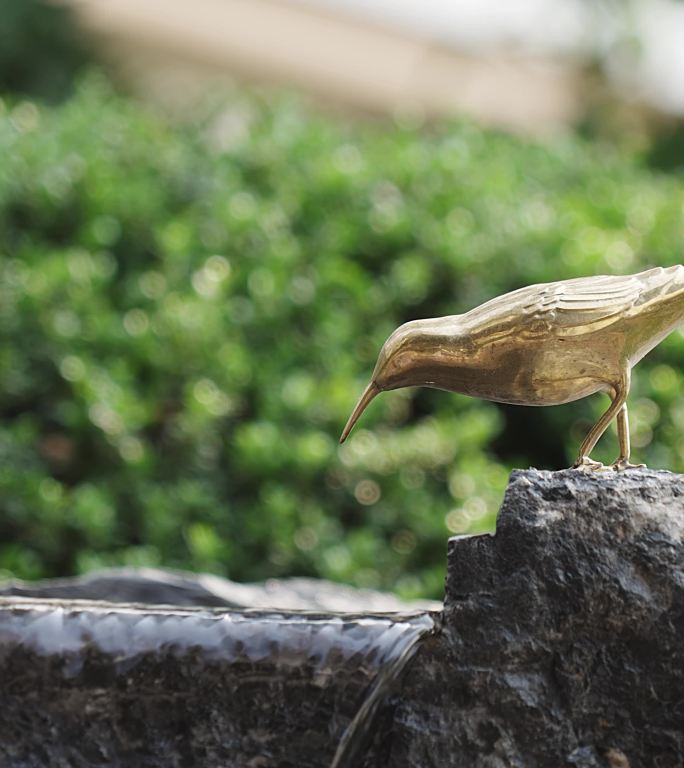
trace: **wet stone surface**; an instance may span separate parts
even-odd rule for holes
[[[428,613],[389,615],[128,605],[69,600],[69,584],[7,585],[14,595],[0,600],[0,767],[45,766],[284,766],[352,768],[680,768],[684,757],[684,476],[643,470],[622,473],[542,472],[513,472],[494,535],[450,539],[444,610],[433,622]],[[189,606],[208,600],[234,600],[216,586],[195,590],[190,576],[146,574],[143,592],[157,579],[166,603],[173,597]],[[98,587],[78,585],[80,598],[108,592],[100,580]],[[134,579],[119,594],[141,594]],[[340,755],[345,732],[352,733],[351,748]],[[363,600],[351,594],[355,611],[364,611]],[[37,589],[61,598],[36,599]],[[335,599],[324,588],[317,599]]]
[[[374,612],[440,611],[443,603],[432,600],[419,600],[406,602],[389,593],[368,589],[358,589],[346,585],[313,578],[294,578],[270,579],[263,583],[239,583],[210,574],[196,574],[168,569],[121,567],[94,571],[84,576],[31,582],[12,580],[0,583],[0,596],[66,599],[80,599],[112,602],[183,606],[220,607],[238,609],[275,609],[291,611],[304,610],[334,612],[353,612],[361,610]]]
[[[330,766],[341,738],[371,690],[374,682],[433,623],[426,614],[384,616],[270,612],[231,613],[198,609],[179,609],[26,599],[3,600],[0,605],[0,766],[13,766],[253,766]]]

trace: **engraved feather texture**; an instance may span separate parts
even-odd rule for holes
[[[428,386],[510,404],[543,406],[570,402],[598,392],[607,392],[612,403],[583,441],[575,466],[596,467],[588,455],[611,421],[617,418],[620,455],[612,467],[622,469],[629,467],[630,448],[626,401],[630,386],[632,366],[684,321],[684,266],[677,265],[665,268],[657,267],[634,275],[586,277],[529,286],[495,298],[463,314],[412,321],[396,329],[383,346],[369,384],[354,409],[341,436],[342,443],[363,411],[379,392],[409,386]]]
[[[587,334],[609,327],[618,321],[627,319],[653,303],[681,295],[684,291],[684,267],[677,265],[667,268],[658,267],[635,275],[587,277],[530,286],[497,297],[464,314],[463,321],[473,325],[474,336],[481,344],[492,340],[489,335],[501,338],[513,334],[530,339],[555,337],[560,338]]]

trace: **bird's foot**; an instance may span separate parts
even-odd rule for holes
[[[619,457],[610,465],[613,470],[617,471],[621,471],[629,469],[633,469],[644,468],[647,466],[643,463],[635,464],[630,463],[628,459],[623,457]]]
[[[591,459],[587,456],[582,456],[574,463],[572,468],[577,469],[584,471],[599,471],[607,468],[600,462]]]

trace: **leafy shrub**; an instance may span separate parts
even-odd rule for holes
[[[116,95],[93,77],[62,107],[47,110],[26,102],[6,106],[0,126],[0,568],[23,577],[61,575],[107,564],[143,563],[209,570],[243,580],[298,573],[396,589],[406,595],[441,595],[446,535],[491,527],[511,465],[570,465],[583,434],[607,404],[601,397],[546,410],[505,407],[431,390],[385,394],[372,404],[348,444],[338,449],[337,438],[389,331],[407,319],[464,311],[495,294],[533,282],[603,272],[626,272],[682,260],[684,187],[681,177],[661,175],[643,167],[640,157],[570,137],[551,145],[532,144],[458,121],[433,127],[340,124],[284,99],[275,103],[239,94],[184,121],[170,121]],[[676,332],[637,369],[630,402],[636,456],[655,465],[684,470],[683,337]],[[594,455],[614,459],[615,437],[607,437]]]

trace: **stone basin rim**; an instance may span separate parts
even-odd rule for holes
[[[207,618],[222,618],[226,616],[244,617],[244,619],[287,620],[317,623],[339,619],[350,622],[360,622],[364,620],[384,620],[398,623],[428,616],[436,623],[439,619],[442,611],[417,610],[413,611],[389,611],[355,612],[269,609],[259,608],[235,608],[207,606],[178,606],[170,604],[126,603],[76,598],[37,598],[18,596],[0,596],[0,611],[25,611],[61,608],[68,612],[116,613],[165,615],[182,617],[186,616],[197,617],[203,615]]]

